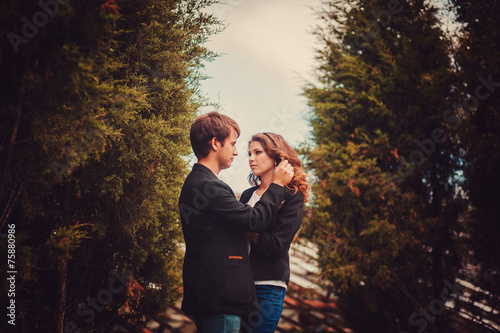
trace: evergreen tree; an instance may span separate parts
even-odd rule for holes
[[[309,164],[317,180],[314,188],[315,200],[308,223],[308,231],[320,248],[320,264],[324,277],[330,281],[347,318],[355,330],[361,332],[392,332],[409,331],[446,332],[446,315],[442,314],[451,292],[442,300],[442,291],[453,284],[456,269],[459,265],[457,245],[455,239],[462,202],[456,191],[459,156],[456,148],[449,138],[442,114],[450,107],[451,85],[450,60],[437,17],[437,9],[425,1],[411,1],[354,0],[350,1],[326,1],[321,16],[324,25],[315,32],[323,44],[317,58],[319,63],[319,85],[306,87],[305,93],[312,111],[311,122],[315,144],[308,152]]]
[[[203,60],[210,60],[214,55],[202,45],[219,26],[213,17],[201,12],[213,1],[195,0],[150,1],[102,0],[61,2],[48,0],[35,3],[28,1],[4,1],[1,5],[0,33],[1,41],[0,67],[2,83],[0,135],[0,209],[2,234],[14,224],[16,239],[16,328],[23,332],[109,331],[116,324],[130,322],[139,327],[144,316],[157,314],[180,295],[181,238],[177,210],[177,198],[186,170],[186,157],[189,153],[188,130],[199,106],[198,85]],[[8,272],[3,262],[2,273]]]
[[[500,2],[491,0],[477,1],[452,0],[458,21],[462,27],[455,55],[458,79],[457,91],[459,92],[454,111],[450,116],[457,142],[462,149],[465,162],[464,172],[466,193],[470,203],[470,209],[467,216],[468,233],[473,254],[473,265],[479,269],[471,282],[487,291],[488,299],[474,299],[474,301],[487,303],[495,309],[500,298],[500,263],[497,255],[500,251],[499,239],[500,235],[500,195],[498,191],[500,180],[498,169],[500,162],[500,135],[498,129],[500,125],[500,29],[497,20],[500,15]]]

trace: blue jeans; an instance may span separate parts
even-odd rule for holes
[[[238,315],[220,314],[216,315],[209,315],[199,316],[194,318],[198,333],[238,333],[240,329],[241,319]]]
[[[258,319],[249,321],[253,333],[275,332],[278,325],[283,308],[283,304],[286,291],[286,288],[270,285],[255,285],[260,307],[260,314]]]

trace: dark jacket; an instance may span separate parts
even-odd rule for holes
[[[286,188],[272,184],[262,197],[259,204],[253,208],[238,201],[230,187],[218,179],[214,173],[203,165],[195,164],[191,172],[186,179],[180,195],[179,208],[181,215],[182,229],[186,245],[186,250],[183,269],[184,295],[182,310],[186,313],[192,315],[219,314],[230,314],[246,316],[259,309],[249,261],[245,235],[246,231],[260,232],[268,228],[281,203],[289,198],[290,194]]]
[[[303,192],[299,191],[293,196],[293,191],[290,190],[291,197],[283,204],[278,213],[276,220],[271,228],[259,234],[258,238],[256,243],[251,242],[251,250],[250,257],[251,265],[255,280],[280,280],[285,281],[288,285],[290,277],[289,252],[290,245],[301,225],[303,216],[304,202]],[[243,192],[240,199],[241,202],[247,203],[252,195],[259,187],[253,187]]]

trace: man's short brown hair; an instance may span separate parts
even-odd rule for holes
[[[200,159],[208,156],[211,149],[211,140],[215,137],[222,145],[231,132],[231,128],[234,128],[238,137],[240,134],[240,129],[237,123],[232,118],[214,111],[213,111],[206,114],[199,116],[194,122],[191,127],[190,134],[191,146],[197,158]]]

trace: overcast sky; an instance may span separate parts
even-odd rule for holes
[[[213,5],[210,11],[229,25],[224,31],[212,37],[207,44],[208,48],[223,55],[212,62],[206,64],[205,74],[212,78],[203,81],[201,89],[206,98],[221,105],[219,111],[236,120],[240,127],[241,133],[237,146],[239,155],[233,163],[232,167],[221,172],[219,177],[231,186],[235,192],[241,192],[250,186],[246,180],[250,171],[246,154],[248,141],[253,134],[268,131],[280,134],[294,147],[309,138],[310,129],[306,119],[308,110],[305,98],[301,96],[305,82],[314,80],[313,74],[316,64],[314,60],[314,48],[318,45],[312,33],[316,18],[312,8],[318,8],[320,0],[227,0],[225,5]],[[214,108],[205,108],[203,112],[210,112]]]

